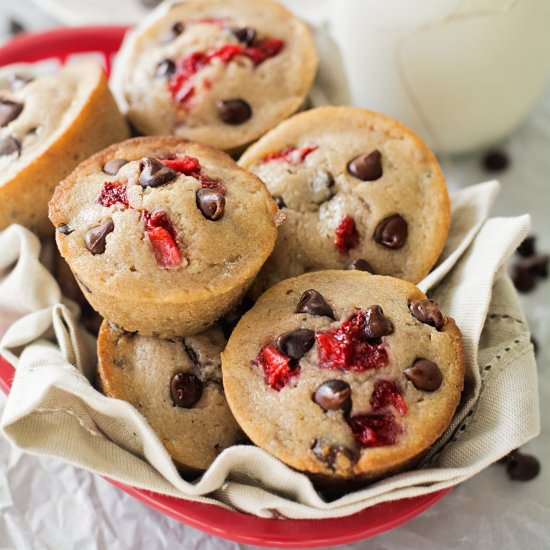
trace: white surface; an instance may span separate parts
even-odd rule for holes
[[[169,519],[129,497],[102,479],[56,461],[39,459],[20,453],[0,437],[0,549],[35,550],[105,549],[114,550],[130,549],[183,548],[187,550],[230,550],[249,547],[219,540]],[[508,482],[503,466],[492,466],[474,479],[453,490],[448,496],[420,517],[403,526],[365,542],[339,547],[345,550],[398,550],[465,549],[504,550],[511,549],[542,550],[550,547],[550,352],[550,284],[545,282],[524,299],[527,316],[541,349],[538,359],[542,409],[542,434],[523,450],[536,454],[542,461],[543,471],[537,480],[527,483]],[[512,168],[502,175],[503,191],[497,203],[496,213],[505,215],[531,212],[541,251],[550,252],[550,86],[546,87],[544,97],[524,125],[519,128],[506,145],[512,160]],[[478,182],[488,177],[479,169],[480,155],[472,155],[458,159],[442,159],[445,171],[453,186]],[[11,0],[0,0],[0,13],[11,4]],[[6,400],[0,392],[0,413]]]

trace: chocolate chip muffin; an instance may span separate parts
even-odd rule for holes
[[[148,135],[173,134],[229,151],[234,150],[254,140],[298,109],[303,102],[311,85],[317,66],[317,57],[311,33],[307,27],[282,6],[270,0],[190,0],[172,5],[163,5],[140,27],[126,38],[114,70],[112,81],[117,98],[127,111],[130,122],[142,133]]]
[[[226,448],[242,440],[243,435],[231,413],[224,396],[219,355],[226,342],[219,328],[212,328],[196,336],[166,340],[128,333],[104,321],[99,332],[98,343],[98,367],[100,383],[105,395],[130,402],[143,415],[177,464],[185,469],[204,470]]]
[[[236,326],[222,355],[222,369],[227,400],[239,424],[253,442],[292,467],[322,479],[343,480],[369,480],[411,466],[438,439],[450,422],[460,399],[464,377],[464,360],[461,334],[454,321],[443,314],[437,305],[410,283],[398,279],[355,271],[329,271],[306,274],[281,282],[266,292]]]
[[[299,114],[282,123],[246,151],[238,163],[262,179],[287,216],[287,221],[281,229],[275,250],[259,276],[256,293],[285,278],[320,269],[356,269],[394,276],[416,283],[424,277],[436,262],[446,241],[450,219],[450,206],[444,177],[433,154],[415,133],[391,118],[362,109],[350,107],[323,107]]]
[[[126,139],[129,135],[127,126],[110,93],[106,77],[99,64],[92,62],[83,62],[61,69],[58,73],[33,78],[15,73],[0,83],[0,230],[13,223],[22,224],[43,237],[52,234],[53,229],[48,219],[47,204],[57,183],[71,172],[77,164],[99,150],[114,142]]]
[[[110,147],[88,159],[58,186],[50,203],[50,219],[57,229],[56,240],[62,256],[66,259],[89,302],[102,316],[127,330],[163,337],[187,335],[202,331],[232,308],[239,300],[272,250],[276,239],[276,220],[280,214],[261,180],[242,169],[225,153],[175,137],[151,137],[132,139]]]

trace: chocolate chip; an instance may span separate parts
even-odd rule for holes
[[[252,115],[252,110],[250,105],[244,99],[232,99],[228,100],[220,100],[217,104],[218,116],[224,123],[232,125],[238,125],[247,121]]]
[[[414,299],[409,302],[409,309],[413,317],[421,322],[435,327],[438,331],[442,329],[445,323],[445,317],[439,308],[435,301],[427,299]]]
[[[185,408],[192,408],[201,398],[203,390],[203,385],[200,379],[193,374],[180,372],[172,377],[170,384],[170,393],[174,406]]]
[[[350,410],[351,406],[351,388],[346,382],[336,379],[331,379],[319,385],[316,390],[313,396],[313,400],[324,410],[342,410],[346,412]]]
[[[68,235],[72,233],[74,230],[67,224],[61,224],[63,225],[59,225],[56,229],[56,231],[64,235]]]
[[[139,178],[139,182],[142,187],[157,187],[165,184],[177,178],[178,173],[166,166],[156,159],[152,158],[145,158],[140,161],[141,173]]]
[[[518,481],[529,481],[537,477],[540,472],[540,463],[537,458],[531,455],[518,452],[520,451],[516,451],[510,455],[507,461],[507,473],[511,480]]]
[[[534,255],[536,252],[536,237],[531,235],[525,238],[516,250],[517,254],[524,257],[528,257]]]
[[[394,329],[392,322],[384,315],[382,308],[378,305],[375,305],[368,308],[365,312],[364,336],[369,339],[381,338],[382,337],[393,333]]]
[[[316,458],[323,463],[333,471],[337,469],[346,470],[352,467],[357,461],[359,457],[357,452],[342,445],[323,445],[317,440],[315,440],[312,445],[311,449]]]
[[[482,163],[486,171],[491,172],[498,172],[506,170],[509,166],[510,162],[508,155],[504,151],[498,150],[491,150],[484,155]]]
[[[18,139],[12,136],[8,136],[0,140],[0,156],[5,156],[10,155],[15,153],[19,156],[21,149],[21,145]]]
[[[518,265],[514,265],[512,271],[512,280],[515,287],[519,292],[526,293],[531,291],[535,288],[536,284],[536,277],[526,269],[525,269]]]
[[[373,237],[375,242],[391,249],[398,249],[404,246],[408,235],[408,228],[407,223],[402,216],[398,214],[394,214],[383,219],[376,228]]]
[[[184,32],[185,27],[184,22],[178,21],[173,23],[170,27],[168,31],[161,40],[161,43],[167,43],[172,41],[178,36]]]
[[[225,196],[219,192],[212,189],[202,188],[196,191],[196,204],[205,218],[212,221],[217,221],[223,217],[225,206]]]
[[[8,77],[11,90],[15,92],[21,89],[29,83],[34,80],[34,78],[26,75],[18,74],[13,74]]]
[[[158,77],[169,77],[176,72],[176,66],[175,62],[168,58],[166,58],[159,62],[156,68],[155,75]]]
[[[273,198],[279,209],[281,209],[286,208],[286,204],[284,200],[281,196],[273,196]]]
[[[88,250],[94,255],[105,253],[106,243],[106,238],[114,229],[114,224],[112,220],[109,221],[88,231],[85,236],[85,243]]]
[[[534,255],[520,259],[512,266],[512,278],[514,285],[519,292],[528,292],[534,289],[537,282],[537,278],[544,278],[548,277],[548,270],[549,256],[545,255]]]
[[[19,116],[23,110],[24,104],[22,103],[4,99],[0,99],[0,127],[4,127]]]
[[[194,366],[200,367],[201,365],[197,354],[195,350],[184,340],[183,341],[184,348],[189,358],[192,362]]]
[[[9,21],[9,30],[11,35],[16,35],[25,32],[26,28],[22,23],[17,20],[10,18]]]
[[[423,391],[432,392],[436,390],[441,386],[442,380],[442,374],[437,364],[427,359],[420,358],[415,360],[412,366],[404,370],[404,374],[407,379],[412,382],[415,388]]]
[[[110,175],[115,175],[119,172],[120,168],[130,161],[123,159],[112,159],[107,161],[103,167],[103,172],[104,172]]]
[[[348,163],[347,168],[350,174],[363,181],[373,181],[379,179],[383,174],[381,159],[382,159],[382,155],[377,149],[368,154],[363,154],[355,158]]]
[[[320,293],[313,289],[307,289],[301,296],[296,309],[295,313],[304,313],[319,316],[326,316],[335,319],[334,314],[331,308]]]
[[[548,278],[548,273],[549,255],[534,255],[527,258],[522,259],[518,261],[518,265],[522,267],[521,268],[526,270],[536,277],[544,278]]]
[[[236,37],[239,42],[244,43],[247,47],[251,47],[254,43],[257,35],[256,29],[249,27],[243,27],[241,28],[235,28],[231,29],[232,34]]]
[[[312,347],[315,341],[315,335],[314,331],[307,329],[297,329],[279,335],[276,340],[276,345],[280,351],[292,359],[298,360],[304,356]]]
[[[349,269],[354,270],[363,271],[367,272],[374,273],[374,271],[371,265],[366,260],[362,259],[356,259],[350,264]]]
[[[500,458],[497,462],[497,464],[507,464],[510,459],[511,459],[513,455],[519,451],[519,449],[514,449],[516,450],[513,450],[508,454]]]

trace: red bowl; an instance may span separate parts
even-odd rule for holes
[[[355,514],[342,518],[322,520],[261,519],[251,515],[226,510],[215,506],[178,499],[131,487],[109,480],[113,484],[144,503],[179,521],[216,536],[247,544],[283,548],[315,548],[343,544],[371,537],[401,524],[418,515],[441,499],[450,489],[441,490],[427,495],[377,505]],[[77,54],[95,53],[103,57],[105,69],[110,70],[112,57],[120,47],[126,27],[75,27],[57,29],[42,33],[20,35],[0,49],[0,66],[20,62],[33,62],[56,57],[63,63]],[[0,356],[0,389],[8,394],[14,374],[14,368]]]

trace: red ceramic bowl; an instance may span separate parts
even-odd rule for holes
[[[165,496],[123,485],[110,479],[113,484],[139,500],[175,519],[214,535],[241,543],[280,548],[315,548],[342,544],[368,538],[404,523],[421,513],[442,498],[450,489],[440,491],[424,496],[378,505],[344,518],[324,520],[289,520],[261,519],[250,515],[229,511],[213,506]],[[33,62],[51,58],[56,58],[63,62],[80,54],[96,53],[103,58],[106,70],[110,71],[112,55],[119,49],[126,27],[83,27],[58,29],[38,34],[26,34],[20,35],[0,49],[0,66],[18,62]],[[14,368],[0,356],[0,388],[8,394],[14,374]]]

